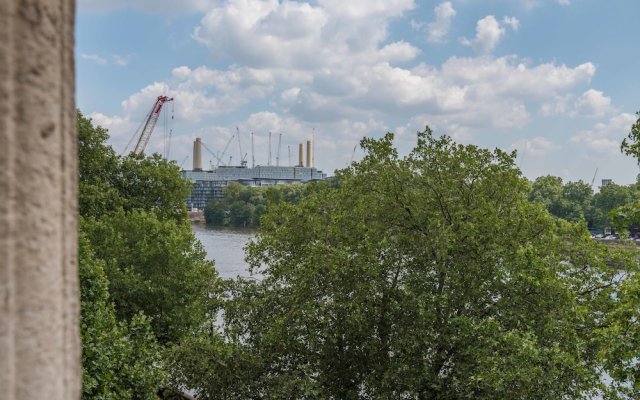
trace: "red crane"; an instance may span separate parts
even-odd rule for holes
[[[138,154],[143,153],[149,140],[155,126],[162,110],[162,108],[165,102],[169,102],[175,100],[166,96],[158,96],[157,100],[147,115],[143,128],[135,146],[133,153]]]

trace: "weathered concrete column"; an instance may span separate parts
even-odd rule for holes
[[[0,0],[0,397],[11,400],[36,399],[79,399],[81,379],[79,327],[79,301],[77,277],[77,199],[77,151],[74,100],[74,0]]]

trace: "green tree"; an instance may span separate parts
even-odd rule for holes
[[[127,212],[122,211],[97,219],[86,220],[82,228],[91,243],[97,257],[105,261],[105,270],[110,283],[110,291],[119,320],[129,320],[141,312],[150,317],[154,333],[161,343],[176,342],[183,336],[200,328],[205,321],[209,321],[215,305],[213,300],[219,291],[217,275],[212,262],[207,261],[203,247],[195,238],[188,223],[161,219],[154,213],[139,211]]]
[[[248,259],[261,280],[240,279],[232,283],[224,310],[224,342],[218,337],[193,339],[175,363],[183,366],[182,383],[199,391],[201,398],[410,399],[529,399],[588,398],[598,390],[601,375],[599,354],[604,342],[599,332],[608,312],[613,309],[619,271],[627,266],[621,250],[609,249],[591,241],[584,227],[550,217],[543,207],[528,201],[529,185],[514,165],[514,154],[455,144],[448,137],[434,138],[429,130],[419,134],[417,146],[407,158],[398,158],[390,133],[382,140],[363,140],[366,158],[337,174],[338,187],[313,193],[297,205],[286,203],[271,208],[264,218],[256,241],[248,246]],[[209,377],[206,364],[223,376]]]
[[[595,223],[597,227],[610,227],[614,224],[610,214],[614,209],[631,203],[638,198],[631,186],[625,186],[611,183],[601,187],[599,193],[595,194],[593,198],[593,204],[596,218]]]
[[[589,222],[589,227],[593,227],[595,216],[592,204],[593,191],[591,186],[582,181],[564,183],[560,177],[548,176],[538,177],[533,183],[531,191],[529,194],[529,200],[542,204],[554,216],[570,221],[575,222],[585,218]]]
[[[552,215],[559,216],[561,213],[561,209],[560,205],[563,195],[563,182],[561,178],[549,175],[547,176],[539,177],[533,182],[531,191],[529,194],[529,200],[542,204]]]
[[[79,161],[79,213],[83,216],[98,216],[122,207],[123,198],[115,186],[120,164],[119,158],[110,146],[105,143],[108,137],[107,131],[103,128],[93,126],[91,119],[84,117],[78,110],[77,115],[77,125],[79,145],[78,157]]]
[[[173,161],[169,161],[156,154],[150,156],[130,154],[122,159],[118,176],[115,185],[117,190],[124,199],[124,210],[129,211],[140,210],[151,211],[161,218],[169,218],[180,221],[186,219],[186,208],[185,199],[191,189],[191,184],[181,176],[179,166]]]
[[[569,221],[578,221],[584,218],[591,223],[593,215],[593,205],[592,207],[593,189],[590,185],[580,180],[576,182],[567,182],[563,187],[563,199],[564,201],[563,218]]]
[[[87,240],[81,237],[79,248],[79,271],[81,291],[81,323],[83,379],[83,399],[101,400],[116,399],[157,399],[156,393],[167,378],[162,366],[161,350],[153,335],[148,317],[140,314],[133,317],[130,322],[118,322],[109,296],[108,281],[104,272],[104,263],[93,255]]]
[[[220,282],[211,262],[206,261],[203,249],[192,233],[186,218],[184,199],[191,185],[181,178],[178,166],[157,156],[131,155],[120,158],[106,142],[108,136],[106,131],[78,112],[79,152],[79,199],[81,240],[79,263],[82,318],[83,360],[83,398],[110,399],[156,399],[158,390],[167,391],[167,366],[162,357],[168,346],[179,346],[179,340],[189,334],[195,334],[209,327],[215,313],[216,298]]]
[[[210,201],[205,209],[205,220],[208,224],[220,226],[253,227],[259,226],[260,218],[266,210],[269,204],[276,206],[285,202],[297,204],[305,197],[312,193],[328,186],[321,183],[282,185],[263,187],[255,187],[243,186],[235,181],[225,187],[223,199]]]
[[[157,154],[150,156],[132,154],[120,158],[106,142],[108,135],[104,128],[93,125],[92,120],[77,112],[79,144],[79,207],[80,215],[95,218],[122,209],[126,211],[141,210],[152,211],[162,218],[172,218],[178,220],[186,219],[186,206],[184,200],[190,190],[190,183],[181,177],[179,168],[175,162],[166,160]]]
[[[224,202],[220,201],[210,201],[207,205],[204,212],[205,220],[207,224],[218,226],[223,226],[227,224],[227,217],[228,211]]]
[[[627,138],[623,139],[621,146],[621,151],[625,154],[633,157],[637,159],[640,164],[640,111],[635,114],[639,117],[630,129],[630,131],[627,136]]]
[[[637,227],[640,226],[640,174],[638,174],[636,183],[632,186],[635,196],[634,201],[625,204],[613,209],[608,213],[616,228],[621,230],[629,228],[633,226]],[[631,128],[627,138],[623,139],[621,147],[622,152],[635,158],[640,166],[640,112],[637,112],[638,118]]]

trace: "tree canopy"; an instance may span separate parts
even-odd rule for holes
[[[203,399],[271,398],[334,399],[402,398],[407,399],[531,399],[586,398],[606,391],[602,382],[603,370],[620,379],[619,394],[631,386],[631,396],[637,394],[629,364],[603,361],[603,355],[625,353],[629,362],[630,350],[609,345],[608,338],[634,320],[618,306],[623,297],[636,307],[637,302],[626,296],[620,276],[634,277],[638,262],[624,249],[608,248],[591,240],[584,226],[552,218],[542,206],[528,201],[530,185],[514,165],[514,154],[460,145],[445,136],[436,139],[428,129],[418,135],[418,144],[408,157],[400,158],[393,146],[391,133],[380,140],[364,139],[362,144],[367,154],[363,160],[337,173],[338,187],[316,192],[296,203],[268,209],[256,240],[248,246],[248,260],[261,279],[239,279],[229,284],[228,298],[224,305],[224,340],[216,335],[190,338],[172,357],[181,372],[176,379],[184,386],[196,389]],[[618,311],[627,319],[608,319]]]
[[[534,180],[529,195],[529,200],[544,205],[551,214],[568,221],[576,222],[583,219],[587,221],[589,229],[601,231],[614,225],[614,216],[611,212],[617,208],[632,203],[640,198],[640,192],[637,184],[625,185],[619,185],[613,182],[600,187],[598,193],[594,193],[590,185],[582,181],[564,183],[560,177],[550,176],[542,176]]]
[[[182,178],[175,162],[170,162],[157,155],[136,155],[118,156],[106,142],[108,136],[106,131],[78,112],[79,160],[80,255],[79,260],[81,303],[81,331],[83,342],[83,399],[157,399],[157,393],[168,381],[168,368],[163,358],[168,346],[179,346],[182,338],[207,328],[214,314],[220,282],[211,262],[206,260],[204,250],[191,231],[186,215],[184,200],[191,186]]]
[[[327,182],[316,182],[305,184],[296,184],[261,187],[251,187],[242,185],[236,182],[232,182],[223,189],[224,196],[222,199],[210,201],[204,211],[206,223],[215,226],[254,227],[258,227],[261,217],[269,205],[277,206],[284,202],[298,204],[302,199],[310,194],[327,186]]]
[[[635,196],[634,201],[621,205],[610,212],[610,215],[616,226],[623,229],[633,226],[640,227],[640,196]],[[635,158],[640,166],[640,112],[636,113],[639,117],[632,126],[628,135],[623,141],[621,147],[622,152]],[[640,178],[635,186],[636,190],[640,189]]]

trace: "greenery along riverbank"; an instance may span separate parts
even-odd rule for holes
[[[531,189],[528,195],[529,200],[543,205],[554,216],[573,222],[585,220],[589,229],[595,232],[601,232],[613,226],[616,213],[612,213],[615,209],[640,201],[640,181],[629,185],[621,185],[613,183],[602,186],[596,194],[592,185],[582,181],[563,182],[562,178],[553,176],[542,176],[531,182]],[[205,222],[212,226],[259,227],[260,218],[265,212],[269,204],[278,205],[282,203],[297,204],[304,198],[317,191],[329,188],[332,183],[318,182],[309,184],[282,185],[266,187],[248,187],[235,182],[224,188],[224,199],[209,202],[205,210]],[[632,227],[638,225],[631,223]]]
[[[609,247],[591,240],[584,223],[571,223],[551,216],[542,205],[529,201],[530,184],[515,166],[515,154],[456,144],[448,137],[435,138],[429,130],[420,134],[417,146],[408,157],[400,157],[392,145],[391,133],[381,140],[364,140],[365,159],[336,174],[337,186],[302,197],[298,204],[284,203],[265,212],[256,241],[248,246],[248,260],[261,280],[239,279],[229,284],[221,335],[204,334],[188,338],[171,356],[183,373],[177,381],[208,399],[463,399],[544,399],[639,398],[639,366],[635,361],[640,347],[638,253],[625,248]]]
[[[563,182],[562,178],[551,175],[539,177],[530,183],[529,200],[543,205],[554,216],[573,222],[585,220],[590,231],[602,233],[605,229],[613,226],[616,218],[620,219],[620,213],[616,210],[626,205],[625,210],[640,199],[640,180],[634,184],[624,185],[610,183],[599,188],[597,194],[592,185],[582,181]],[[254,228],[259,226],[261,217],[269,205],[278,206],[285,203],[298,204],[301,200],[318,191],[327,189],[338,184],[336,180],[306,184],[279,185],[266,187],[250,187],[233,182],[224,188],[224,199],[209,201],[204,212],[206,224],[213,226],[250,227]],[[638,221],[629,220],[625,227],[638,227]]]
[[[79,201],[80,223],[79,264],[81,304],[81,322],[83,378],[83,399],[158,399],[158,392],[167,392],[171,372],[165,357],[167,350],[180,346],[185,337],[194,335],[207,327],[216,311],[221,282],[211,262],[206,261],[204,250],[193,234],[186,216],[185,197],[190,189],[189,184],[182,179],[177,165],[157,156],[136,155],[119,156],[106,144],[107,132],[78,113],[79,157]]]
[[[224,188],[224,198],[220,200],[210,201],[204,211],[206,223],[213,226],[258,227],[260,219],[269,206],[277,207],[283,203],[297,204],[304,198],[316,192],[330,188],[333,182],[327,181],[302,184],[279,185],[266,187],[250,187],[234,182]]]
[[[418,135],[417,146],[404,158],[393,148],[393,135],[362,141],[365,158],[338,172],[334,182],[254,192],[231,184],[230,202],[238,211],[255,199],[263,204],[260,230],[247,249],[247,260],[260,279],[220,279],[190,229],[183,200],[189,188],[175,164],[156,156],[118,156],[105,143],[107,134],[79,114],[81,328],[83,344],[83,399],[157,399],[158,394],[189,388],[201,399],[505,399],[640,399],[640,280],[637,248],[604,245],[591,240],[584,221],[572,222],[551,216],[546,205],[530,200],[531,186],[515,165],[515,154],[458,144],[446,136],[437,137],[428,129]],[[639,203],[629,204],[626,222],[637,222]],[[640,142],[640,135],[630,135],[631,145]],[[627,146],[633,157],[640,153]]]

